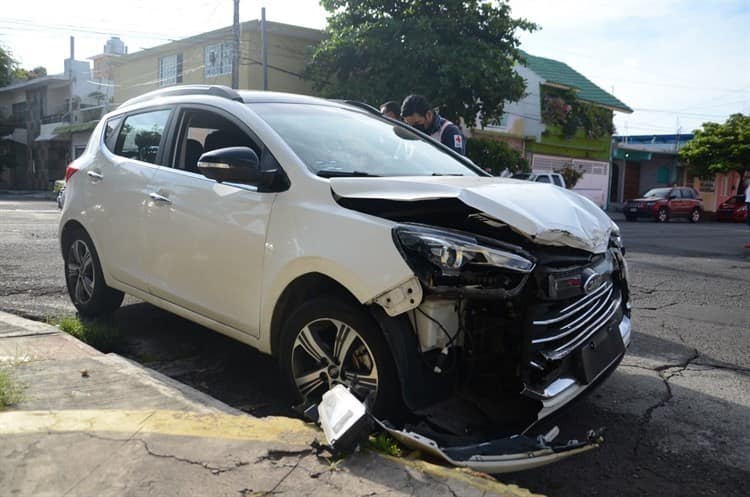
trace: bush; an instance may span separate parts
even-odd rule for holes
[[[503,170],[508,169],[511,173],[522,172],[529,172],[530,168],[527,160],[523,158],[519,152],[509,147],[506,143],[495,140],[483,138],[468,138],[466,147],[467,157],[483,169],[495,175],[499,175]]]
[[[567,189],[573,189],[577,183],[582,177],[584,173],[577,169],[573,165],[569,164],[560,169],[555,171],[563,176]]]

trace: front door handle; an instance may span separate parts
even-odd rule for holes
[[[92,171],[88,171],[87,174],[90,179],[94,182],[102,181],[103,179],[103,175],[99,173]]]
[[[155,192],[149,193],[149,197],[155,202],[168,205],[172,203],[172,201],[167,197],[159,194]]]

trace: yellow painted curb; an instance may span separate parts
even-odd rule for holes
[[[158,410],[61,410],[57,411],[12,411],[0,413],[0,435],[57,432],[95,432],[148,433],[221,439],[228,440],[278,442],[295,445],[309,444],[318,433],[317,429],[299,420],[282,417],[254,418],[247,416],[220,413],[200,414],[182,411]]]
[[[254,418],[249,416],[220,413],[201,414],[183,411],[161,410],[59,410],[55,411],[12,411],[0,412],[0,436],[58,432],[111,432],[132,435],[140,433],[208,438],[226,440],[272,442],[298,446],[308,445],[322,433],[314,426],[297,419],[281,417]],[[458,481],[492,495],[504,497],[545,497],[514,485],[503,484],[486,475],[464,468],[451,468],[419,460],[413,460],[380,454],[381,457],[439,478]]]
[[[503,497],[546,497],[542,494],[533,493],[528,490],[513,484],[506,484],[498,481],[488,475],[467,468],[449,467],[434,464],[423,460],[415,459],[407,459],[381,454],[380,455],[389,460],[394,461],[417,470],[431,475],[440,478],[458,481],[492,495],[497,495]]]

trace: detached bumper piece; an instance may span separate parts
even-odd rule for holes
[[[452,465],[492,474],[513,472],[536,468],[598,447],[603,441],[603,429],[589,431],[584,441],[573,440],[560,444],[553,441],[560,432],[556,426],[546,434],[535,438],[523,435],[518,435],[464,446],[441,447],[433,440],[418,433],[396,429],[367,413],[365,405],[342,385],[337,385],[324,394],[320,405],[309,408],[305,413],[312,419],[320,423],[331,451],[338,454],[350,453],[361,443],[365,441],[373,428],[379,428],[388,433],[405,446],[415,449]]]
[[[560,431],[555,427],[546,434],[533,438],[522,434],[472,445],[449,447],[441,447],[434,441],[417,433],[391,428],[381,423],[381,427],[402,444],[458,467],[465,467],[490,474],[497,474],[521,471],[540,467],[597,448],[603,441],[603,429],[588,432],[584,441],[572,440],[563,443],[552,443]]]

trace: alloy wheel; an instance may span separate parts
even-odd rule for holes
[[[341,321],[329,318],[322,318],[309,323],[298,332],[293,344],[291,358],[291,371],[299,393],[304,399],[313,400],[319,399],[323,393],[337,384],[342,384],[352,389],[364,398],[370,394],[377,395],[379,380],[377,367],[372,350],[359,333],[352,327]]]
[[[700,219],[700,212],[698,209],[694,209],[691,214],[691,221],[695,223],[699,221]]]
[[[666,222],[668,218],[668,214],[666,210],[666,209],[661,208],[658,212],[657,218],[659,222]]]
[[[72,290],[71,295],[77,304],[86,304],[91,301],[94,293],[95,277],[95,270],[92,252],[84,241],[79,239],[74,241],[69,250],[68,257],[68,267],[67,274],[69,286]]]

